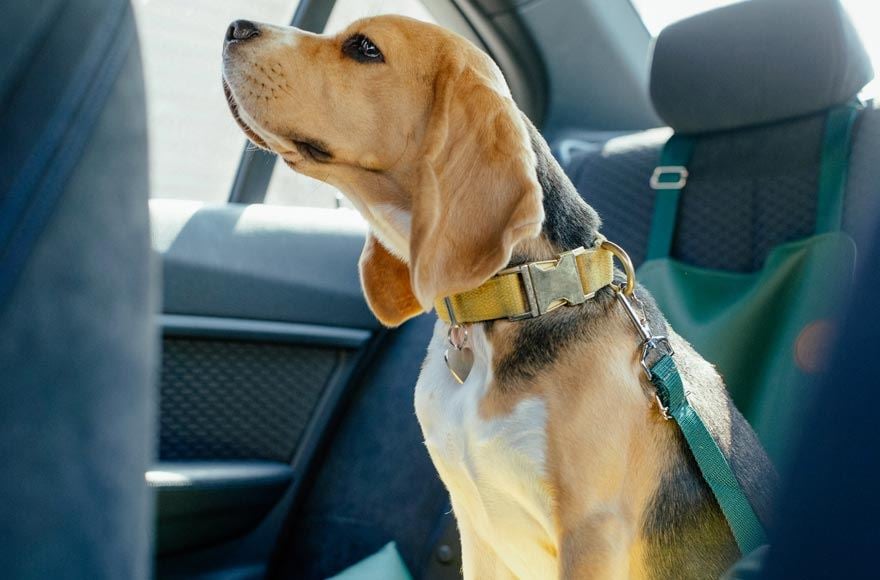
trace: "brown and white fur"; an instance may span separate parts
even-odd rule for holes
[[[224,48],[224,87],[236,121],[257,145],[275,151],[292,169],[335,185],[349,197],[371,226],[360,263],[362,284],[369,306],[382,322],[392,327],[431,308],[436,298],[476,287],[506,266],[551,258],[563,251],[593,244],[601,222],[558,167],[542,138],[514,105],[503,77],[491,59],[462,38],[439,27],[406,18],[387,16],[357,21],[337,35],[325,36],[261,24],[237,38],[232,28]],[[737,547],[675,424],[660,417],[637,361],[638,336],[609,291],[601,291],[594,300],[527,321],[474,324],[469,332],[476,363],[463,386],[454,382],[443,361],[448,327],[438,320],[415,392],[415,406],[429,453],[450,493],[461,536],[464,578],[717,578],[738,556]],[[766,521],[774,474],[751,429],[733,406],[716,371],[670,329],[677,361],[693,403],[709,424],[761,517]],[[642,288],[637,292],[656,331],[665,331],[665,321]]]

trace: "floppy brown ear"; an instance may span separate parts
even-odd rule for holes
[[[543,219],[542,194],[537,178],[535,157],[526,127],[518,109],[498,79],[480,73],[473,67],[460,63],[437,77],[434,102],[426,136],[424,158],[417,180],[417,190],[412,195],[413,202],[410,256],[412,289],[422,307],[429,311],[435,299],[476,287],[507,265],[517,242],[539,235]]]
[[[420,314],[423,310],[414,296],[410,283],[410,270],[403,261],[392,254],[379,242],[373,234],[369,232],[359,262],[361,283],[369,306],[381,323],[387,326],[397,326],[408,319]]]

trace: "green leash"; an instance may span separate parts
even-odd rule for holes
[[[698,465],[704,479],[710,487],[727,521],[742,554],[746,554],[767,543],[766,534],[749,501],[734,475],[733,470],[701,418],[688,401],[682,380],[671,354],[665,354],[650,368],[651,380],[657,390],[657,395],[669,414],[677,422]]]
[[[665,417],[676,421],[700,469],[702,476],[710,487],[729,525],[740,551],[744,555],[767,543],[766,534],[744,491],[738,482],[729,463],[696,410],[691,406],[681,377],[673,359],[674,352],[666,336],[654,336],[643,314],[634,307],[635,272],[630,258],[619,246],[609,244],[613,252],[623,265],[627,279],[625,285],[613,285],[617,297],[641,338],[641,366],[655,388],[655,395]],[[649,366],[648,361],[654,351],[659,349],[663,351],[662,356]]]

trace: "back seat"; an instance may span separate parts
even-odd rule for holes
[[[769,251],[776,245],[811,235],[814,227],[821,141],[827,110],[850,101],[873,77],[870,60],[837,0],[765,0],[746,2],[707,12],[667,27],[656,40],[651,73],[651,96],[656,110],[669,127],[613,138],[602,143],[567,141],[560,155],[563,166],[583,196],[601,214],[604,234],[624,246],[638,266],[644,259],[655,196],[648,181],[659,160],[660,150],[673,131],[698,137],[680,208],[678,226],[672,252],[674,258],[693,265],[746,273],[760,269]],[[843,229],[859,240],[880,214],[880,107],[869,103],[854,127]]]

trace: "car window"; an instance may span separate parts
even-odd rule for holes
[[[666,26],[674,22],[701,12],[738,2],[743,0],[631,0],[650,33],[655,36]],[[877,18],[877,0],[840,0],[849,13],[871,58],[876,72],[880,66],[880,18]],[[876,79],[865,88],[861,96],[866,99],[880,97],[880,80]]]
[[[242,134],[229,113],[221,85],[221,47],[226,28],[233,19],[242,18],[282,24],[288,24],[299,0],[134,0],[145,75],[150,146],[150,176],[152,197],[188,199],[221,202],[227,200],[245,141]]]
[[[848,11],[872,60],[876,76],[880,76],[880,18],[878,18],[878,0],[843,0],[842,3]],[[876,78],[863,90],[862,98],[880,98],[880,79]]]
[[[282,163],[276,163],[264,203],[318,207],[350,207],[349,202],[334,188],[321,182],[296,173]],[[324,32],[333,33],[343,29],[354,20],[369,16],[392,13],[399,14],[430,22],[436,22],[420,0],[338,0],[332,11]]]
[[[726,5],[737,3],[741,0],[630,0],[638,12],[650,33],[655,36],[665,27],[674,22],[693,15]]]

